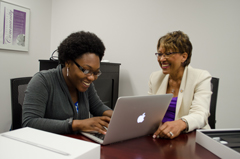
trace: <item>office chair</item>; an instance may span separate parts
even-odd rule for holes
[[[212,77],[211,82],[212,86],[211,84],[212,88],[212,93],[210,105],[210,115],[208,119],[209,124],[212,129],[215,129],[216,119],[216,110],[217,100],[218,90],[219,82],[219,78]]]
[[[24,77],[20,78],[16,78],[10,79],[11,87],[11,93],[12,111],[12,123],[11,130],[14,130],[22,127],[22,107],[25,94],[25,90],[26,90],[28,84],[32,77]]]

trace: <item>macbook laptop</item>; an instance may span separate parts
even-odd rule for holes
[[[107,131],[106,135],[101,134],[97,133],[92,133],[80,132],[85,136],[103,145],[109,144],[130,139],[151,134],[155,132],[159,126],[166,112],[171,100],[173,96],[172,94],[166,94],[162,95],[137,96],[119,97],[116,103]]]

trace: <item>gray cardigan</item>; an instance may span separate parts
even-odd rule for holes
[[[63,134],[72,132],[67,122],[71,119],[69,118],[78,119],[84,119],[89,118],[89,112],[95,116],[102,116],[103,112],[110,109],[110,108],[103,104],[103,103],[99,98],[95,89],[93,82],[90,86],[87,91],[83,92],[78,92],[78,105],[79,109],[77,114],[75,106],[72,100],[62,73],[62,68],[60,64],[56,69],[46,70],[48,71],[42,71],[35,74],[29,83],[26,91],[25,92],[25,96],[23,104],[22,121],[22,126],[26,128],[26,126],[47,131],[55,133]]]

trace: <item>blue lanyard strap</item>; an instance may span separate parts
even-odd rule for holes
[[[75,104],[76,110],[78,114],[78,100]]]

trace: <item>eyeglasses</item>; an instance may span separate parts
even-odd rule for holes
[[[155,53],[156,57],[157,57],[161,58],[162,56],[166,58],[167,58],[171,57],[169,56],[173,54],[179,53],[181,52],[169,52],[167,53]]]
[[[100,70],[95,72],[93,72],[89,70],[85,69],[76,62],[73,60],[73,61],[76,65],[85,75],[90,76],[92,75],[97,76],[99,77],[102,73]]]

